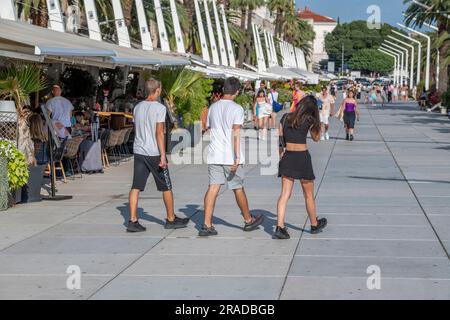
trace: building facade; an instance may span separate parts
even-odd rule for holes
[[[298,16],[299,18],[308,22],[312,25],[315,33],[315,39],[313,43],[312,65],[308,66],[311,71],[319,67],[320,62],[328,60],[328,55],[325,48],[325,39],[326,35],[330,33],[335,29],[337,25],[337,21],[330,17],[324,16],[317,13],[311,11],[309,7],[306,7],[302,10],[301,8],[298,12]]]

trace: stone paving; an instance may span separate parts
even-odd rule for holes
[[[108,168],[104,174],[88,176],[58,186],[60,194],[74,195],[72,200],[61,202],[44,202],[18,206],[0,214],[0,299],[330,299],[450,299],[450,121],[447,117],[418,111],[415,105],[389,105],[384,108],[363,107],[354,142],[346,142],[340,122],[332,120],[331,141],[316,143],[309,142],[316,175],[316,195],[319,216],[328,218],[330,224],[322,234],[314,235],[309,234],[309,224],[298,184],[288,208],[287,223],[292,239],[285,241],[271,240],[271,234],[276,223],[276,203],[280,187],[279,179],[274,175],[261,175],[261,165],[246,165],[246,189],[253,213],[263,213],[267,219],[259,230],[249,233],[242,232],[242,219],[235,204],[232,192],[224,189],[217,202],[215,221],[219,236],[209,239],[197,238],[197,229],[201,226],[203,196],[207,186],[207,165],[171,165],[177,215],[191,217],[193,222],[183,230],[163,230],[164,206],[151,180],[140,201],[141,220],[149,230],[142,234],[127,234],[123,225],[128,219],[127,194],[131,185],[132,161]],[[81,268],[81,290],[68,290],[66,268],[74,264]],[[381,273],[381,289],[368,290],[368,266],[378,266]],[[278,140],[272,132],[273,144]]]

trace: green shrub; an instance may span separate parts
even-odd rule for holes
[[[241,93],[236,97],[235,102],[240,105],[245,109],[249,109],[253,107],[252,106],[254,98],[253,94],[247,93]]]
[[[190,87],[189,90],[185,96],[175,98],[176,111],[178,115],[182,117],[184,127],[186,127],[192,124],[196,121],[200,120],[201,114],[203,109],[208,106],[208,99],[210,98],[213,87],[213,80],[204,78],[201,78],[193,83]]]
[[[13,191],[18,189],[25,185],[28,181],[29,176],[27,163],[24,154],[17,149],[11,142],[7,141],[0,141],[0,157],[7,159],[9,190]]]

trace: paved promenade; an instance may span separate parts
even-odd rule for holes
[[[141,221],[149,228],[145,234],[126,234],[124,224],[128,219],[127,194],[131,184],[132,161],[110,168],[102,175],[94,175],[57,185],[61,194],[73,194],[74,200],[62,202],[46,202],[18,206],[0,214],[0,299],[337,299],[450,299],[450,120],[444,116],[422,112],[412,105],[389,105],[383,109],[363,106],[354,142],[345,141],[340,122],[333,118],[330,142],[309,143],[317,179],[316,187],[319,216],[328,218],[329,225],[322,234],[312,235],[298,184],[288,208],[287,220],[292,239],[284,241],[270,239],[276,222],[276,203],[281,183],[275,175],[261,175],[259,164],[245,166],[247,174],[246,187],[252,211],[266,215],[266,221],[259,230],[249,233],[242,232],[242,219],[235,204],[232,192],[224,191],[218,198],[215,221],[219,236],[209,239],[197,238],[197,230],[201,225],[203,196],[207,186],[207,165],[171,165],[177,215],[191,217],[193,221],[187,229],[163,230],[164,207],[152,180],[141,200]],[[81,268],[81,290],[70,290],[66,288],[67,268],[72,264]],[[367,284],[369,266],[379,267],[381,274],[381,289],[369,290]]]

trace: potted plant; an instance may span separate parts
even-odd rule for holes
[[[21,188],[27,183],[29,175],[27,163],[24,154],[17,149],[11,142],[7,141],[0,141],[0,157],[7,160],[7,168],[8,182],[10,194],[10,204],[12,205],[21,201]]]
[[[18,136],[18,145],[17,149],[25,156],[25,162],[28,166],[29,175],[33,178],[28,183],[28,190],[41,189],[42,177],[39,177],[39,171],[42,176],[42,166],[36,166],[36,161],[34,153],[34,144],[31,138],[30,132],[29,121],[31,114],[30,110],[26,106],[30,105],[29,97],[31,93],[36,93],[46,88],[46,81],[42,79],[40,67],[35,65],[21,64],[17,65],[13,64],[0,73],[0,98],[6,99],[11,109],[11,102],[15,103],[15,107],[17,114]],[[19,189],[14,192],[18,193]]]

